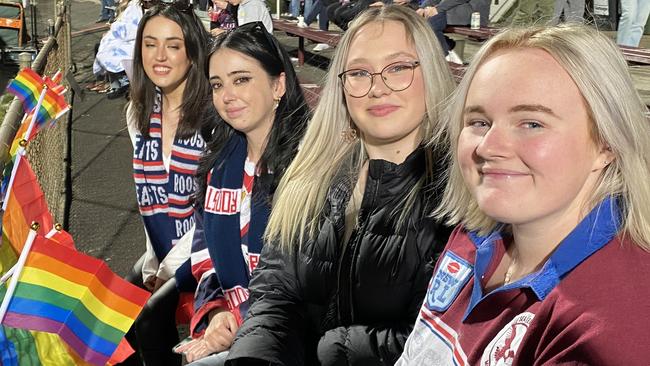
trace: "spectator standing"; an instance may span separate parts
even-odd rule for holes
[[[313,6],[313,0],[292,0],[290,2],[290,12],[292,17],[297,18],[302,14],[305,16],[310,13]],[[302,13],[301,12],[301,2],[302,2],[304,1],[304,9]]]
[[[129,81],[125,68],[131,69],[131,65],[133,57],[133,53],[138,26],[143,14],[143,10],[139,0],[131,0],[126,8],[111,25],[109,30],[101,39],[93,65],[93,72],[97,78],[103,77],[107,76],[110,83],[110,89],[107,96],[110,100],[124,95],[128,91],[129,85]]]
[[[114,21],[115,15],[115,0],[101,0],[101,8],[99,17],[96,21],[96,23],[108,22],[110,23]]]
[[[620,45],[638,47],[649,15],[650,15],[650,0],[621,0],[620,3],[622,11],[619,21],[617,36],[617,43]]]
[[[564,22],[573,23],[584,23],[585,0],[556,0],[555,6],[554,19],[554,23],[558,23],[563,16]]]
[[[448,61],[463,64],[462,60],[456,53],[452,51],[455,45],[454,41],[444,35],[444,29],[449,25],[469,26],[471,22],[472,13],[479,12],[480,16],[480,23],[481,27],[487,27],[489,20],[490,4],[491,0],[443,0],[438,2],[435,0],[424,0],[417,12],[429,20],[428,21],[436,36]]]
[[[248,23],[261,22],[264,26],[268,33],[272,34],[273,30],[273,25],[271,16],[268,8],[264,0],[226,0],[230,6],[226,8],[229,15],[232,12],[236,14],[235,23],[237,27]],[[221,28],[214,28],[210,30],[213,35],[218,35],[227,29]]]
[[[536,24],[544,24],[552,20],[555,10],[555,0],[519,0],[513,19],[512,24],[516,26],[526,26]]]

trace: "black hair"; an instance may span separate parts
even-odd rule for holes
[[[142,53],[143,31],[148,21],[156,16],[162,16],[174,22],[180,26],[183,32],[185,49],[191,64],[186,77],[186,86],[183,92],[182,103],[180,107],[180,118],[177,129],[176,136],[180,138],[189,137],[202,127],[206,108],[209,103],[210,89],[209,84],[205,77],[206,57],[206,52],[209,36],[202,23],[190,7],[182,11],[176,6],[162,3],[151,8],[145,12],[138,26],[134,50],[133,69],[133,79],[131,83],[131,102],[136,118],[136,127],[143,136],[149,137],[149,130],[150,114],[153,109],[156,87],[146,74],[142,62]]]
[[[207,61],[220,49],[227,49],[235,51],[257,60],[264,70],[273,79],[285,72],[286,90],[279,102],[264,150],[256,168],[261,174],[254,182],[253,199],[260,197],[271,198],[282,177],[298,150],[298,146],[305,132],[307,123],[311,116],[311,112],[307,104],[289,56],[277,39],[267,32],[261,22],[247,24],[220,35],[213,41]],[[217,161],[221,149],[233,134],[240,133],[234,129],[219,116],[205,154],[201,159],[197,173],[198,186],[194,203],[202,206],[207,185],[206,177]]]

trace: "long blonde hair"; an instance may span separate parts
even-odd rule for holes
[[[444,99],[450,94],[454,84],[440,47],[428,24],[412,10],[397,6],[369,9],[358,16],[352,23],[339,43],[329,69],[319,103],[308,126],[301,149],[285,173],[276,193],[272,211],[265,233],[268,243],[287,249],[301,245],[307,236],[313,239],[318,228],[318,221],[326,199],[326,195],[335,177],[345,165],[359,169],[367,157],[361,141],[351,144],[342,140],[340,133],[351,125],[351,118],[346,107],[343,90],[337,75],[343,71],[347,60],[350,45],[358,31],[369,23],[395,21],[403,24],[417,52],[424,81],[426,112],[422,124],[422,135],[425,142],[439,135],[440,129],[438,123],[440,106]]]
[[[449,130],[451,163],[447,185],[442,201],[435,214],[439,218],[446,217],[448,224],[462,223],[467,228],[485,234],[494,229],[497,223],[480,210],[464,181],[458,164],[457,144],[462,126],[463,111],[469,87],[479,67],[496,52],[510,49],[531,48],[545,50],[567,71],[583,96],[592,125],[592,137],[596,143],[608,146],[616,157],[605,169],[600,177],[588,203],[592,207],[607,197],[620,197],[623,223],[621,232],[628,234],[642,248],[650,251],[650,185],[648,181],[650,177],[650,122],[647,117],[648,111],[633,85],[626,63],[616,45],[604,35],[592,29],[578,25],[563,25],[555,27],[534,27],[522,29],[509,29],[499,34],[486,43],[475,56],[463,79],[454,93],[446,112]]]

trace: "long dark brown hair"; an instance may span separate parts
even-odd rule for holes
[[[180,138],[186,138],[195,133],[202,125],[206,112],[206,106],[211,105],[209,84],[205,76],[206,58],[206,52],[209,36],[200,20],[194,13],[190,6],[187,10],[181,10],[177,7],[166,4],[160,4],[146,11],[140,22],[137,33],[134,51],[133,70],[133,79],[131,83],[131,103],[136,119],[136,127],[143,136],[149,137],[149,129],[150,115],[154,104],[156,87],[146,74],[142,62],[142,45],[143,31],[148,21],[156,16],[162,16],[178,24],[183,31],[185,49],[191,64],[186,77],[186,83],[180,108],[180,118],[177,129],[176,136]]]
[[[253,198],[257,199],[262,195],[271,198],[285,171],[297,152],[299,144],[305,132],[307,123],[312,115],[307,104],[289,56],[276,39],[266,31],[261,22],[247,24],[219,36],[212,44],[207,62],[220,48],[233,50],[257,60],[271,78],[275,78],[285,72],[286,90],[279,102],[271,130],[270,130],[265,149],[257,165],[261,176],[254,181]],[[197,175],[198,187],[195,198],[195,204],[203,204],[207,181],[208,172],[217,164],[223,163],[218,161],[221,149],[232,135],[239,133],[221,118],[217,117],[218,121],[207,146],[207,150],[201,160]]]

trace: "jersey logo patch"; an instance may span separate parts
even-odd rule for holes
[[[480,366],[509,366],[513,364],[516,353],[526,333],[531,322],[536,315],[527,311],[518,315],[501,330],[485,349],[481,359]]]
[[[435,274],[432,278],[427,294],[425,304],[429,310],[440,312],[446,311],[458,295],[473,273],[473,266],[469,263],[452,252],[448,250],[445,253]]]

